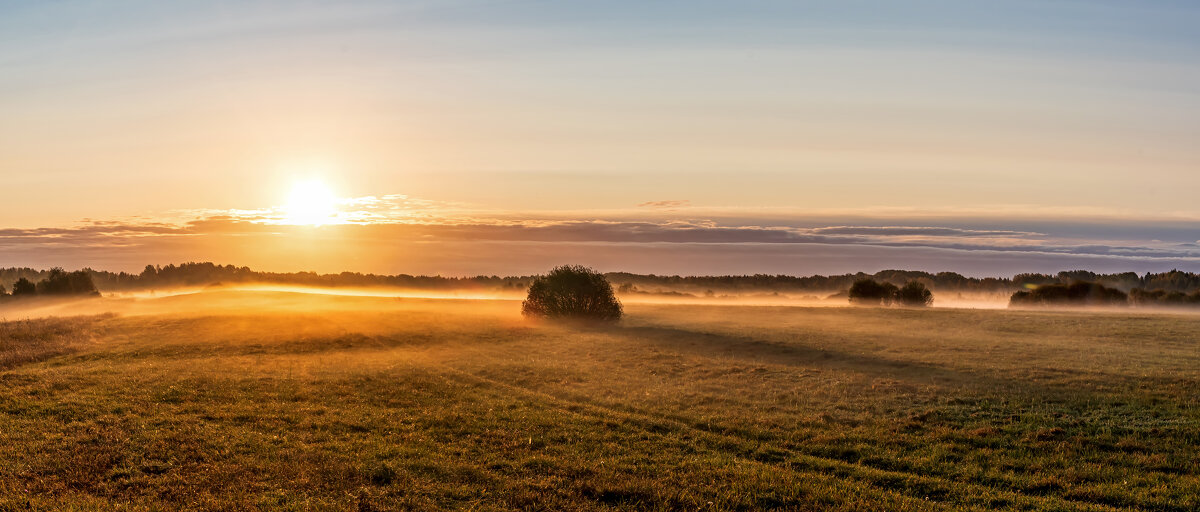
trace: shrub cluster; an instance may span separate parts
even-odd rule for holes
[[[1069,284],[1047,284],[1016,292],[1010,298],[1010,306],[1068,305],[1085,306],[1124,306],[1128,304],[1128,295],[1120,290],[1106,287],[1097,283],[1079,281]]]
[[[1188,294],[1178,291],[1169,291],[1160,289],[1151,291],[1139,288],[1136,288],[1130,291],[1130,302],[1135,305],[1140,306],[1200,306],[1200,290]]]
[[[83,270],[68,272],[59,267],[51,269],[47,277],[35,283],[24,277],[17,279],[12,285],[11,297],[54,296],[79,295],[99,295],[89,272]],[[0,285],[0,295],[6,295],[4,288]]]
[[[612,287],[603,274],[582,266],[565,265],[554,268],[549,274],[536,278],[529,288],[527,298],[522,305],[522,314],[528,317],[557,318],[567,318],[606,321],[615,321],[620,319],[623,313],[622,305],[615,296]]]
[[[852,304],[861,305],[890,305],[894,303],[909,307],[925,307],[933,304],[933,294],[924,284],[918,281],[910,281],[902,287],[898,287],[888,282],[880,282],[867,278],[855,281],[851,286],[848,292],[849,300]]]

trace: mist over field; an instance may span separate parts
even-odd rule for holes
[[[895,287],[913,284],[933,290],[925,307],[990,309],[1020,307],[1083,309],[1133,307],[1145,312],[1160,309],[1181,312],[1200,310],[1200,274],[1179,271],[1139,274],[1129,272],[1106,274],[1082,270],[1045,274],[1024,273],[1008,278],[974,278],[951,272],[888,270],[871,274],[861,273],[828,276],[746,275],[708,276],[646,275],[615,271],[605,274],[617,297],[627,303],[764,306],[843,306],[855,303],[852,285],[866,279]],[[346,272],[335,274],[262,272],[245,267],[207,263],[186,263],[179,265],[146,265],[140,273],[99,271],[88,268],[69,272],[62,269],[0,268],[0,312],[10,316],[118,312],[130,313],[170,301],[155,300],[187,295],[213,300],[241,293],[242,297],[300,294],[357,297],[487,300],[523,300],[537,276],[486,276],[458,277],[366,274]],[[1088,298],[1103,289],[1116,300]],[[1082,295],[1072,298],[1062,294],[1083,286]],[[21,280],[30,289],[18,297]],[[1042,297],[1051,291],[1058,295]]]

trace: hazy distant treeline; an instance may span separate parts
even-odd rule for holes
[[[1161,273],[1149,273],[1142,275],[1132,272],[1113,274],[1100,274],[1084,270],[1063,271],[1056,274],[1022,273],[1009,278],[986,277],[982,278],[967,277],[954,272],[931,273],[922,271],[885,270],[872,274],[862,273],[827,276],[817,275],[804,277],[781,275],[703,276],[669,276],[610,273],[606,275],[614,284],[635,286],[640,289],[652,289],[656,287],[673,290],[712,290],[722,292],[815,292],[848,290],[857,280],[869,279],[901,286],[914,281],[922,283],[932,290],[943,292],[966,292],[1005,293],[1052,284],[1068,284],[1084,281],[1128,292],[1137,289],[1188,293],[1200,291],[1200,274],[1175,270]]]
[[[1057,283],[1031,286],[1029,290],[1016,291],[1010,298],[1010,306],[1072,305],[1081,306],[1123,306],[1127,305],[1172,307],[1181,306],[1200,306],[1200,290],[1187,293],[1176,291],[1167,291],[1162,289],[1150,290],[1135,288],[1128,293],[1096,283],[1084,281],[1076,281],[1069,284]]]
[[[139,273],[101,271],[88,268],[82,270],[90,275],[97,288],[102,291],[118,291],[143,290],[230,284],[263,283],[309,286],[340,287],[380,287],[384,286],[434,290],[467,289],[525,289],[536,276],[501,277],[493,276],[457,277],[367,274],[348,272],[336,274],[319,274],[312,272],[283,273],[256,271],[249,268],[215,264],[208,262],[189,262],[184,264],[159,266],[148,265]],[[32,281],[38,281],[49,276],[50,271],[27,268],[2,268],[0,272],[0,285],[8,286],[22,278]]]
[[[982,278],[968,277],[952,272],[933,273],[920,271],[886,270],[872,274],[860,273],[828,276],[750,275],[705,276],[649,275],[616,272],[605,275],[612,284],[623,292],[678,293],[701,295],[724,294],[815,294],[845,292],[856,280],[869,279],[901,286],[914,281],[919,282],[936,292],[1010,293],[1046,285],[1082,282],[1094,283],[1152,300],[1173,301],[1200,291],[1200,274],[1175,270],[1141,275],[1135,273],[1101,274],[1082,270],[1066,271],[1055,274],[1019,274],[1010,278],[990,277]],[[84,269],[100,291],[140,290],[220,284],[261,283],[332,287],[395,287],[436,290],[524,291],[537,276],[489,276],[457,277],[365,274],[353,272],[322,274],[311,272],[282,273],[255,271],[247,267],[190,262],[177,265],[147,266],[139,273],[113,272]],[[0,268],[0,285],[11,289],[13,283],[23,278],[35,283],[50,277],[50,271],[27,268]]]
[[[0,300],[6,300],[10,298],[27,298],[37,296],[98,295],[89,270],[83,270],[68,272],[61,268],[56,267],[44,272],[45,276],[35,281],[24,276],[17,276],[8,286],[0,285]],[[7,289],[11,287],[11,292]]]
[[[1077,281],[1069,284],[1057,283],[1045,284],[1038,286],[1031,286],[1029,290],[1016,291],[1010,298],[1010,306],[1041,306],[1052,305],[1103,306],[1124,306],[1129,304],[1129,295],[1118,289],[1087,281]]]

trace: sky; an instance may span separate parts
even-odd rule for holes
[[[0,265],[137,270],[147,264],[210,261],[281,271],[477,274],[530,274],[567,262],[611,270],[666,274],[838,273],[899,268],[995,275],[1083,268],[1100,271],[1200,270],[1200,144],[1200,3],[1177,1],[915,1],[911,2],[509,1],[0,1]],[[297,207],[297,189],[312,185],[321,191]]]

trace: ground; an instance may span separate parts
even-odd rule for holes
[[[11,310],[0,325],[0,509],[392,510],[396,509],[661,510],[1197,510],[1200,502],[1200,317],[1168,314],[929,309],[821,308],[627,304],[627,319],[618,326],[535,324],[519,317],[519,302],[494,300],[429,300],[216,292],[111,304],[121,313],[24,320]]]

